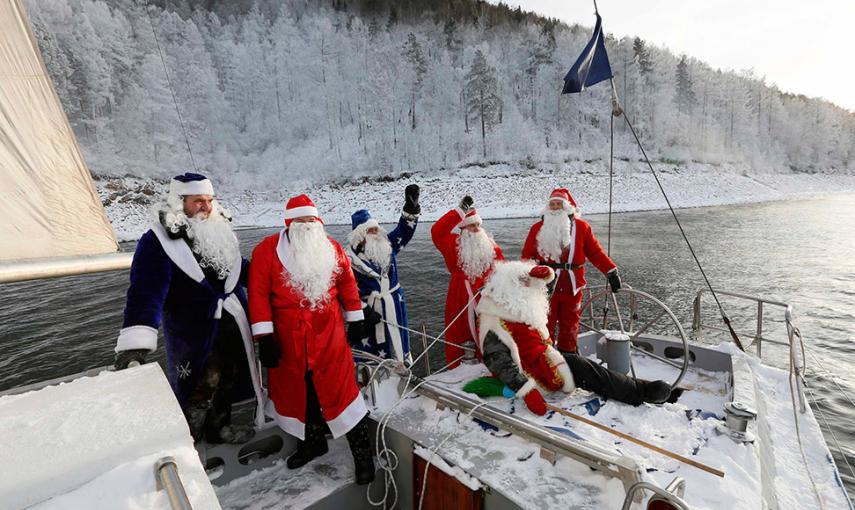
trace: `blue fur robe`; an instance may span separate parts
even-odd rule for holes
[[[409,220],[401,215],[397,226],[387,235],[392,247],[390,264],[384,274],[380,267],[367,259],[361,252],[357,253],[354,247],[349,247],[347,251],[357,282],[361,300],[380,313],[384,320],[408,327],[408,320],[404,292],[399,283],[396,257],[399,252],[413,238],[418,220]],[[377,327],[371,330],[367,339],[363,341],[362,350],[388,358],[410,361],[410,343],[408,331],[381,322]],[[393,355],[393,352],[398,350],[400,344],[400,353]]]
[[[262,399],[259,372],[254,352],[246,311],[247,302],[244,288],[248,272],[248,261],[238,257],[225,281],[213,282],[206,277],[184,239],[171,239],[158,222],[139,239],[132,264],[123,327],[118,340],[116,350],[143,349],[154,350],[157,345],[157,331],[162,321],[166,346],[167,370],[169,381],[182,408],[186,407],[190,395],[204,373],[206,362],[217,336],[220,320],[234,320],[238,326],[245,347],[246,359],[238,361],[242,363],[235,401],[255,394],[260,404]]]

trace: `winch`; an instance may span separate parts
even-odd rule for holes
[[[755,420],[757,416],[756,412],[745,404],[737,401],[732,401],[725,404],[724,408],[726,425],[730,432],[731,438],[739,442],[754,442],[754,435],[748,429],[749,424]]]

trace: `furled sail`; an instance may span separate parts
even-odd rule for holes
[[[0,263],[25,259],[103,254],[118,251],[117,242],[93,184],[79,147],[48,74],[24,9],[20,0],[0,0]]]

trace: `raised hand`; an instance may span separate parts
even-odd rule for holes
[[[411,215],[419,215],[421,210],[419,202],[420,190],[419,186],[415,184],[410,184],[405,189],[405,203],[403,209],[404,212]]]

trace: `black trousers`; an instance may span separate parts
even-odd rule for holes
[[[244,348],[240,331],[235,320],[230,314],[224,313],[219,325],[218,333],[213,343],[212,349],[206,362],[204,373],[190,394],[187,408],[184,411],[194,439],[201,439],[204,433],[218,434],[220,428],[231,424],[231,413],[236,384],[241,373],[242,365],[246,365]]]
[[[613,399],[633,405],[639,405],[644,402],[643,398],[642,383],[638,383],[632,378],[620,373],[612,371],[584,357],[574,353],[562,353],[573,375],[577,387],[597,393],[608,399]]]
[[[307,391],[306,406],[306,443],[313,444],[326,441],[326,434],[329,429],[323,416],[313,379],[312,371],[306,371],[305,378]],[[363,459],[372,457],[369,432],[367,413],[346,435],[352,453],[355,459]]]

